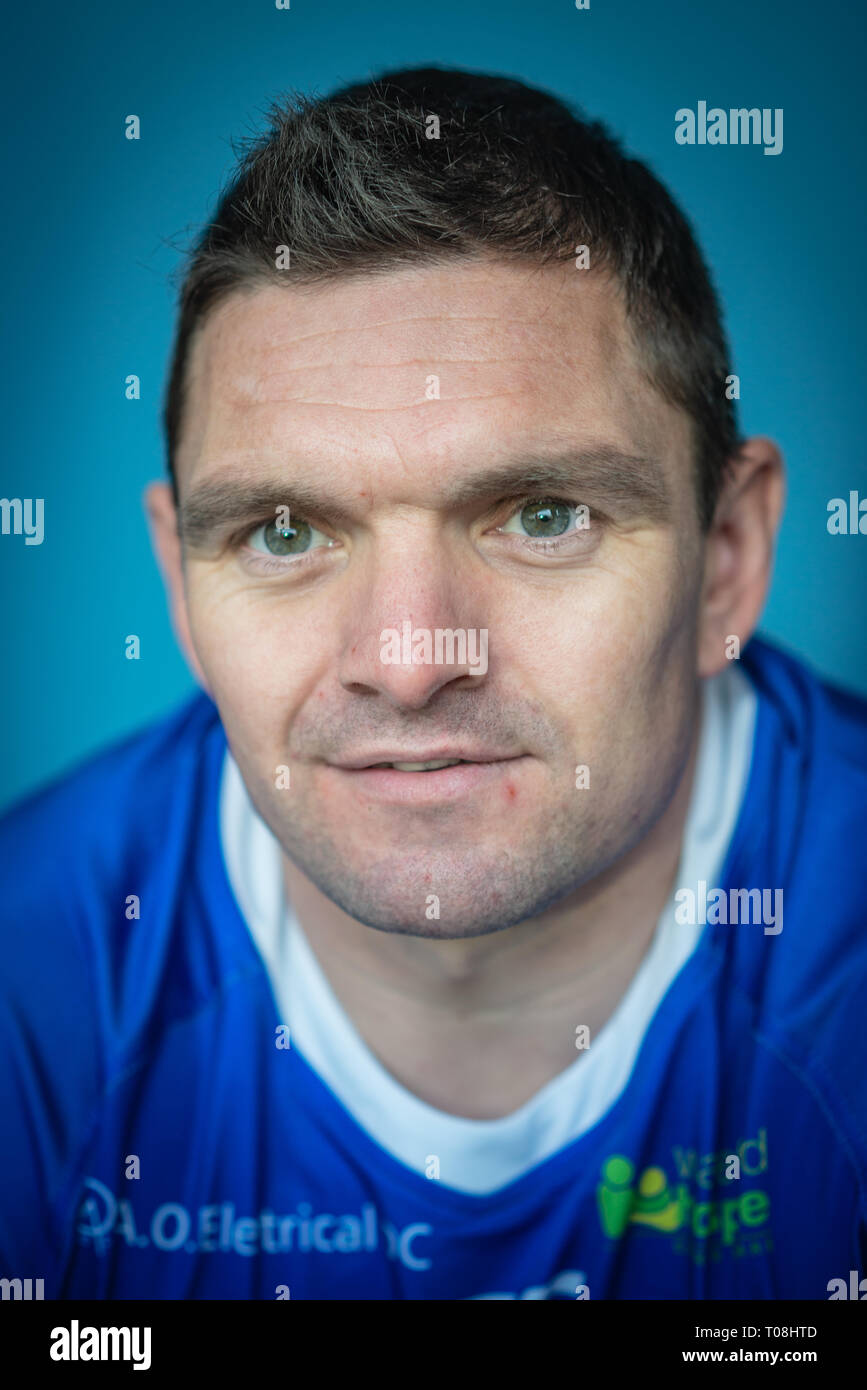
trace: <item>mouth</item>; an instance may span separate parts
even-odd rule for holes
[[[450,747],[441,745],[425,748],[411,749],[394,747],[393,751],[387,747],[369,751],[337,760],[329,761],[329,765],[347,771],[365,771],[382,768],[394,768],[408,772],[431,771],[464,763],[476,765],[507,761],[519,756],[510,750],[489,749],[468,746]]]
[[[356,764],[329,765],[329,771],[351,793],[357,795],[365,801],[425,805],[455,801],[479,792],[495,790],[499,782],[502,786],[529,760],[527,755],[480,754],[476,757],[454,755],[407,758],[383,758],[359,759]]]
[[[392,768],[398,771],[412,773],[434,771],[464,763],[470,763],[475,760],[455,758],[424,761],[387,761],[370,764],[366,770],[373,768]]]

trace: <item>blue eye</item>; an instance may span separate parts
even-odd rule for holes
[[[536,539],[554,538],[564,535],[574,524],[577,518],[581,530],[587,527],[587,507],[579,507],[560,499],[534,499],[525,503],[500,530],[520,534]]]
[[[275,521],[259,527],[249,538],[248,543],[252,549],[259,553],[273,557],[287,557],[300,556],[316,548],[315,537],[327,546],[332,544],[329,538],[302,520],[295,520],[288,526],[281,526]]]

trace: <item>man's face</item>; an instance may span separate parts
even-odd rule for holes
[[[688,757],[696,697],[696,641],[702,556],[687,417],[661,399],[640,371],[618,293],[605,279],[572,268],[452,262],[299,290],[265,286],[235,294],[208,316],[191,356],[183,440],[178,462],[187,614],[194,649],[253,801],[292,861],[343,910],[372,926],[434,937],[464,936],[516,924],[588,883],[636,845],[669,804]],[[458,767],[413,772],[373,764],[456,759]],[[468,657],[442,639],[437,663],[436,630],[467,633]]]

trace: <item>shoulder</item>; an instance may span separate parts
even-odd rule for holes
[[[5,1065],[0,1070],[0,1168],[5,1174],[0,1214],[0,1258],[23,1267],[32,1256],[47,1259],[58,1238],[53,1213],[68,1201],[78,1162],[110,1087],[167,1013],[188,1007],[190,990],[176,923],[187,920],[176,884],[186,882],[187,847],[200,834],[203,803],[214,791],[203,786],[209,767],[219,766],[221,730],[214,706],[199,695],[176,712],[86,762],[75,771],[20,803],[0,820],[0,1040]],[[128,915],[131,900],[151,908]]]
[[[752,765],[744,818],[768,869],[794,887],[806,876],[824,877],[827,886],[849,905],[861,900],[866,862],[861,853],[867,821],[867,699],[822,680],[804,662],[765,642],[752,642],[745,651],[743,664],[759,696]],[[828,883],[830,874],[846,881]]]
[[[88,898],[98,898],[100,890],[116,879],[129,855],[141,860],[172,832],[168,817],[181,811],[201,770],[205,745],[220,727],[215,707],[205,694],[197,694],[176,711],[95,755],[63,777],[27,797],[0,817],[0,859],[8,887],[4,914],[55,915],[77,892],[87,891]]]
[[[736,888],[765,890],[774,894],[777,920],[772,928],[750,925],[722,928],[738,935],[734,951],[740,987],[753,999],[756,1029],[765,1043],[815,1092],[840,1140],[867,1180],[867,1030],[863,1027],[867,987],[867,700],[821,679],[796,658],[762,641],[746,648],[744,665],[759,695],[752,770],[741,820],[732,848],[727,881]]]
[[[857,780],[867,778],[867,698],[824,679],[814,672],[806,662],[766,640],[753,639],[743,653],[743,664],[764,706],[773,711],[783,737],[807,762],[821,755],[839,761],[841,774],[847,770]]]
[[[12,1007],[22,1024],[44,1017],[46,1001],[53,999],[56,1021],[87,1018],[88,1032],[108,1028],[122,974],[130,972],[133,954],[142,949],[142,937],[130,934],[144,901],[169,900],[184,880],[181,866],[201,836],[204,808],[214,797],[212,780],[225,744],[215,706],[199,693],[173,713],[98,754],[61,779],[27,798],[0,818],[0,873],[4,886],[0,910],[1,1000]]]
[[[134,786],[151,798],[166,793],[172,785],[179,765],[194,757],[218,721],[217,709],[205,694],[200,691],[170,713],[86,759],[68,773],[22,799],[0,816],[0,846],[4,851],[27,842],[32,836],[66,827],[81,841],[94,832],[102,834],[110,824],[115,824],[117,808],[106,805],[107,796],[125,804],[131,816],[135,813]]]

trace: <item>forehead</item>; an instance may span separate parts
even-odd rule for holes
[[[689,452],[689,419],[660,398],[642,372],[618,290],[606,277],[573,268],[482,262],[449,262],[340,279],[315,287],[260,285],[234,292],[208,315],[193,341],[187,369],[186,405],[177,467],[182,492],[192,480],[228,478],[240,471],[309,465],[348,469],[379,487],[398,469],[404,482],[429,487],[433,480],[518,451],[599,440],[635,452]]]

